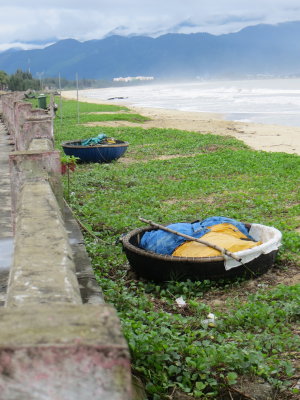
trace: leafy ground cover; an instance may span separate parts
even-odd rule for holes
[[[133,374],[141,379],[146,389],[148,399],[253,399],[253,386],[267,388],[273,399],[296,399],[298,395],[299,365],[299,315],[300,215],[299,192],[300,158],[294,155],[253,151],[235,138],[169,129],[87,127],[77,123],[77,102],[63,101],[63,119],[55,118],[55,137],[58,149],[62,141],[97,136],[100,132],[131,143],[124,157],[110,164],[79,164],[71,177],[69,201],[75,214],[87,228],[85,239],[98,282],[104,293],[106,301],[112,303],[118,311],[131,353]],[[130,269],[119,242],[121,235],[141,225],[137,217],[142,216],[162,224],[206,218],[215,215],[222,215],[249,222],[256,222],[274,226],[283,232],[283,242],[275,266],[266,274],[256,279],[218,282],[180,282],[172,281],[159,284],[139,279]],[[92,121],[95,115],[87,113],[108,111],[107,106],[79,103],[85,122]],[[212,327],[203,322],[209,312],[216,314],[216,322]],[[175,300],[182,296],[186,303],[186,307],[179,307]],[[110,106],[109,111],[121,111],[118,107]]]

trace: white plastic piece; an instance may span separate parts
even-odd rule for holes
[[[182,296],[180,297],[175,300],[178,306],[181,307],[185,307],[186,305],[186,303]]]
[[[251,224],[251,227],[249,233],[255,240],[264,242],[262,244],[253,248],[234,253],[238,258],[240,258],[243,264],[246,264],[251,261],[263,254],[267,254],[279,248],[281,244],[282,235],[280,231],[276,228],[259,224]],[[241,262],[237,261],[230,257],[225,256],[225,269],[228,270],[242,265]]]

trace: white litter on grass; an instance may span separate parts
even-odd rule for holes
[[[178,306],[181,307],[185,307],[186,305],[186,303],[182,296],[180,297],[175,300]]]
[[[216,325],[216,317],[213,313],[209,313],[207,316],[207,319],[201,321],[202,326],[207,327],[215,327]]]
[[[214,314],[213,313],[209,313],[207,316],[208,320],[209,319],[215,320],[216,318]]]

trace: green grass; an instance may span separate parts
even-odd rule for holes
[[[59,108],[57,116],[63,123],[64,125],[69,124],[74,124],[78,122],[78,117],[81,124],[90,122],[113,121],[143,122],[149,120],[149,118],[142,116],[138,114],[130,113],[130,111],[127,107],[111,105],[107,104],[103,105],[78,102],[74,100],[62,101],[63,106]],[[38,107],[38,98],[34,99],[27,99],[27,101],[31,102],[34,107]],[[55,96],[54,100],[60,107],[60,98]],[[47,95],[47,105],[50,105],[50,97]],[[118,114],[110,114],[108,113],[118,112]]]
[[[149,119],[138,114],[133,114],[135,113],[127,114],[123,113],[121,114],[81,114],[80,119],[80,123],[96,122],[109,121],[127,121],[135,123],[142,122],[149,120]]]
[[[299,267],[300,234],[295,231],[300,224],[299,184],[300,168],[300,156],[281,153],[266,153],[252,150],[235,138],[169,129],[85,127],[77,123],[76,102],[63,101],[64,119],[55,118],[55,136],[58,149],[62,141],[92,137],[102,132],[130,143],[124,158],[109,164],[79,164],[71,179],[71,193],[69,201],[77,216],[101,240],[95,241],[91,235],[86,235],[86,245],[91,257],[97,279],[104,292],[106,301],[115,305],[131,352],[133,372],[145,383],[149,399],[172,399],[171,395],[178,391],[190,394],[191,398],[222,399],[225,391],[242,377],[259,377],[269,382],[277,393],[276,399],[285,399],[292,387],[292,377],[296,375],[293,354],[299,351],[299,336],[295,334],[298,325],[300,285],[263,285],[247,295],[247,282],[169,282],[161,284],[137,280],[131,273],[118,240],[122,234],[142,225],[138,219],[139,215],[161,223],[196,220],[215,215],[222,215],[248,222],[257,222],[277,227],[283,234],[283,242],[274,271],[284,271],[288,265]],[[105,106],[79,103],[81,112],[107,111]],[[216,327],[208,328],[201,323],[210,311],[217,316]],[[187,303],[186,309],[179,309],[174,301],[182,295]],[[213,305],[209,298],[226,298],[222,306]],[[93,121],[94,114],[80,114],[80,121]]]

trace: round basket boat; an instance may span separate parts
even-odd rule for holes
[[[131,267],[139,277],[156,281],[183,280],[209,280],[230,279],[240,277],[252,278],[264,273],[273,265],[280,245],[282,234],[275,228],[257,224],[245,224],[248,229],[250,234],[258,241],[263,241],[262,245],[257,246],[253,248],[234,253],[237,257],[241,258],[241,263],[227,256],[199,258],[187,257],[177,257],[169,255],[163,255],[148,251],[139,247],[140,241],[144,233],[154,228],[142,228],[136,229],[123,236],[121,239],[124,251]]]
[[[74,156],[79,158],[83,162],[106,163],[119,159],[123,155],[127,149],[129,143],[120,140],[116,140],[116,143],[106,144],[102,144],[87,146],[81,145],[82,141],[69,141],[62,143],[62,146],[65,154],[69,156]]]

